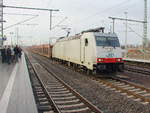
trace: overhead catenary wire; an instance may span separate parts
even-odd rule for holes
[[[139,37],[143,38],[143,36],[142,36],[134,30],[128,25],[128,28],[133,32]]]
[[[37,15],[35,16],[22,21],[18,22],[15,24],[5,27],[3,30],[6,30],[7,29],[15,26],[26,22],[31,20],[39,16]]]
[[[14,15],[27,16],[39,16],[37,15],[29,14],[25,14],[13,13],[4,13],[2,14],[9,15]]]
[[[64,18],[55,25],[51,28],[53,29],[56,28],[58,26],[62,23],[68,18],[66,17]]]
[[[84,21],[86,21],[93,18],[94,17],[98,15],[100,15],[106,12],[106,11],[113,9],[117,7],[117,8],[125,4],[125,3],[128,3],[128,1],[131,1],[131,0],[126,0],[120,3],[116,4],[113,6],[109,8],[105,9],[99,12],[97,12],[91,15],[90,15],[85,18],[79,21],[79,22],[77,22],[78,25],[80,23]],[[118,6],[118,7],[117,6]]]
[[[53,0],[48,0],[47,7],[46,5],[47,9],[51,4]]]
[[[2,5],[2,7],[7,8],[21,9],[30,10],[34,10],[45,11],[49,11],[50,13],[50,29],[51,31],[52,23],[52,13],[54,10],[55,12],[60,10],[58,9],[51,9],[41,8],[27,7],[13,6]]]

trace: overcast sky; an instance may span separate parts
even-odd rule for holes
[[[49,12],[45,11],[34,11],[30,10],[14,9],[4,8],[4,20],[6,20],[6,22],[3,27],[8,29],[5,30],[5,34],[8,38],[8,42],[7,40],[6,44],[9,44],[12,36],[12,38],[14,43],[16,42],[16,37],[15,39],[17,27],[18,28],[20,40],[20,43],[27,44],[40,44],[47,43],[50,41],[49,40],[63,36],[65,36],[67,32],[61,28],[63,27],[61,26],[71,28],[71,35],[73,35],[87,29],[103,26],[105,27],[107,32],[111,31],[112,25],[112,20],[108,19],[109,16],[120,17],[125,18],[125,16],[124,12],[128,12],[127,16],[131,19],[142,20],[143,20],[144,16],[144,0],[10,0],[4,0],[4,5],[15,6],[35,7],[38,8],[58,9],[61,11],[53,13],[52,28],[53,28],[50,32],[49,27]],[[143,26],[141,23],[137,23],[129,22],[128,43],[131,44],[141,44],[142,42],[143,30]],[[121,44],[124,44],[125,34],[125,28],[124,21],[121,21],[117,20],[115,26],[115,31],[117,34],[120,40]],[[12,13],[19,14],[25,14],[40,15],[30,21],[23,23],[23,25],[19,25],[12,27],[8,28],[7,27],[14,24],[24,20],[34,17],[28,15],[24,16],[18,15],[11,15]],[[148,0],[148,21],[149,23],[150,21],[150,0]],[[148,22],[148,38],[150,39],[150,25]]]

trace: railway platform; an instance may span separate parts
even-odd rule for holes
[[[137,59],[126,58],[122,59],[127,62],[131,62],[142,63],[150,64],[150,61],[149,60]]]
[[[2,64],[0,61],[0,113],[37,113],[36,103],[35,105],[35,103],[33,94],[32,89],[28,72],[26,64],[26,59],[25,61],[24,53],[18,63],[9,65],[7,64]]]

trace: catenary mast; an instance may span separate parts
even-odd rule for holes
[[[3,45],[3,0],[0,0],[0,46]]]
[[[145,48],[147,45],[147,0],[144,0],[144,18],[143,31],[143,47]]]

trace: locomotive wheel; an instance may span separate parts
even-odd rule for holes
[[[91,74],[91,70],[87,69],[86,72],[87,75],[90,75]]]
[[[124,65],[119,65],[118,67],[118,71],[121,72],[125,71],[124,70]]]
[[[115,73],[117,72],[117,67],[115,66],[112,67],[112,72]]]
[[[92,72],[92,75],[96,75],[97,73],[96,69],[95,71],[94,69]]]
[[[68,63],[68,67],[72,66],[71,65],[69,61]]]

